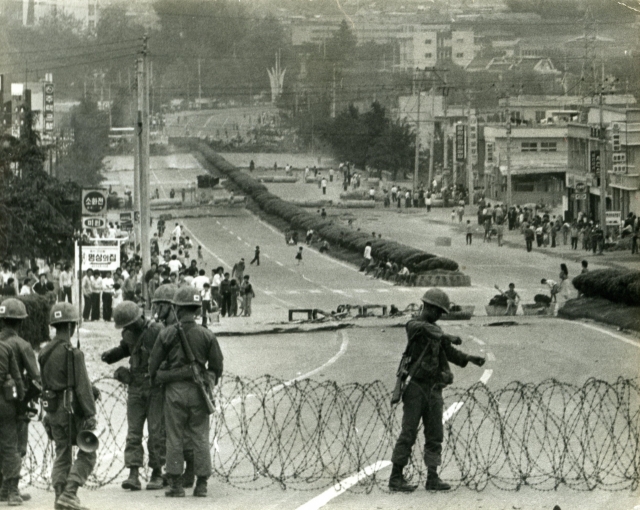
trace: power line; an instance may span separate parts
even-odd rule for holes
[[[140,42],[140,37],[135,39],[128,39],[124,40],[100,43],[88,43],[72,46],[61,46],[52,48],[38,49],[24,50],[6,51],[0,52],[0,55],[9,55],[13,54],[20,55],[27,53],[46,53],[65,50],[81,48],[84,49],[89,49],[93,47],[100,47],[112,45],[123,44],[131,42]]]

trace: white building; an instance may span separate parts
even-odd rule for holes
[[[24,26],[33,26],[38,24],[43,18],[57,15],[61,13],[71,15],[82,22],[83,28],[91,30],[94,29],[97,23],[99,14],[99,0],[22,0],[22,21]]]

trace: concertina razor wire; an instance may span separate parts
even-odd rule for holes
[[[580,387],[550,379],[537,383],[514,382],[492,391],[480,382],[468,388],[448,388],[444,390],[445,406],[455,403],[458,409],[445,423],[441,476],[456,487],[465,486],[478,492],[491,485],[503,490],[518,490],[526,486],[539,490],[553,490],[562,485],[578,490],[636,490],[640,479],[640,390],[637,379],[619,379],[613,383],[591,378]],[[391,406],[389,389],[382,382],[341,384],[311,380],[287,382],[267,375],[252,379],[227,375],[216,391],[216,412],[212,418],[210,440],[214,477],[235,487],[257,491],[273,484],[296,490],[314,490],[332,485],[380,460],[389,459],[400,430],[402,410]],[[103,378],[94,382],[103,394],[98,406],[98,420],[104,431],[100,438],[97,463],[87,485],[92,490],[114,482],[122,476],[127,428],[126,408],[127,388],[113,379]],[[23,462],[22,483],[49,489],[54,450],[41,423],[31,423],[28,453]],[[412,481],[423,481],[426,477],[426,469],[422,460],[421,432],[405,473]],[[387,491],[388,473],[382,472],[368,477],[350,490],[370,492],[375,486]]]

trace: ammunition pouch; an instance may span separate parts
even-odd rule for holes
[[[184,381],[193,381],[193,375],[191,367],[188,365],[175,369],[162,369],[157,371],[154,382],[156,385],[167,384],[175,382]]]
[[[132,380],[132,375],[130,370],[128,367],[122,366],[115,370],[114,374],[114,378],[121,383],[127,385],[131,384]]]
[[[60,396],[57,392],[50,390],[45,390],[42,394],[41,398],[43,410],[49,413],[55,413],[59,407],[60,401]]]

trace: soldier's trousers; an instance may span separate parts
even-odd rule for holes
[[[28,444],[28,429],[30,421],[29,421],[28,417],[23,414],[17,418],[18,449],[19,455],[24,458],[27,452]]]
[[[64,485],[68,483],[74,483],[81,487],[84,484],[95,466],[97,457],[96,452],[89,453],[78,449],[75,462],[73,461],[72,454],[73,443],[69,441],[69,426],[68,415],[61,404],[56,412],[47,414],[51,425],[51,429],[55,446],[55,459],[53,465],[51,477],[53,486]],[[81,418],[75,418],[75,431],[81,430],[82,422]]]
[[[184,467],[184,449],[193,450],[195,476],[200,477],[209,477],[212,471],[209,438],[210,422],[206,404],[196,385],[191,382],[175,382],[165,386],[165,394],[164,411],[166,431],[166,472],[170,475],[182,475]]]
[[[142,444],[145,420],[147,424],[148,432],[147,449],[149,458],[148,464],[151,469],[159,469],[164,465],[165,457],[165,436],[163,418],[163,389],[159,387],[152,387],[147,381],[142,384],[131,384],[128,389],[127,410],[128,430],[124,455],[126,468],[144,467],[144,452]]]
[[[20,477],[21,463],[22,463],[18,448],[17,418],[15,402],[6,401],[1,393],[0,395],[0,469],[4,480],[16,479]]]
[[[414,444],[417,438],[417,433],[420,422],[422,419],[425,439],[424,454],[424,461],[426,466],[437,466],[441,464],[441,457],[443,437],[443,401],[441,389],[430,389],[432,383],[416,382],[411,382],[406,389],[403,396],[403,415],[401,432],[393,451],[391,459],[393,463],[404,467],[408,464]]]

